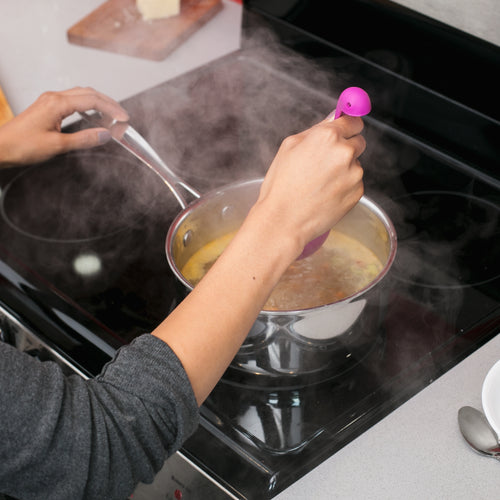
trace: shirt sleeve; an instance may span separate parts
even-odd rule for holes
[[[193,391],[181,363],[169,346],[154,336],[147,334],[136,338],[131,344],[120,349],[97,378],[86,381],[77,375],[66,377],[56,363],[39,361],[0,342],[0,471],[0,492],[23,499],[124,499],[132,492],[138,482],[151,482],[166,458],[177,450],[196,428],[200,416]]]

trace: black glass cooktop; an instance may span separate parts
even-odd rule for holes
[[[500,268],[496,257],[500,252],[500,184],[476,155],[477,163],[465,163],[463,154],[451,155],[386,118],[388,101],[402,109],[426,91],[374,66],[367,66],[363,78],[370,74],[374,113],[366,119],[365,194],[386,210],[398,233],[398,252],[394,264],[343,341],[304,341],[292,352],[309,359],[338,359],[338,369],[316,379],[282,377],[279,384],[238,370],[238,357],[203,406],[200,428],[182,449],[189,458],[232,491],[249,498],[270,498],[342,447],[492,337],[500,330]],[[113,143],[95,151],[65,155],[41,165],[0,171],[1,204],[0,301],[89,375],[96,374],[115,349],[156,326],[185,294],[170,270],[165,255],[165,238],[169,225],[180,209],[160,179]],[[333,47],[323,48],[321,58],[309,62],[283,46],[251,39],[243,50],[125,101],[134,126],[151,142],[174,171],[203,193],[237,179],[262,177],[283,137],[308,127],[329,113],[346,82],[356,86],[356,71],[349,76],[346,71],[360,62]],[[243,347],[238,355],[250,366],[270,355],[269,344]],[[284,356],[292,341],[284,324],[273,340]],[[350,337],[363,339],[351,349]],[[378,101],[385,112],[376,113]]]

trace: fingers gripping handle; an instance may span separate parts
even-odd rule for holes
[[[371,102],[367,92],[358,87],[349,87],[340,94],[335,112],[334,119],[340,118],[343,114],[360,117],[368,114],[371,110]],[[302,259],[311,255],[319,249],[327,239],[329,231],[308,242],[298,258],[298,259]]]

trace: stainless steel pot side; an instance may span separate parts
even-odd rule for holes
[[[383,210],[365,195],[352,210],[334,228],[358,240],[374,252],[384,265],[378,276],[367,286],[355,294],[340,301],[313,308],[282,311],[261,311],[239,353],[245,359],[250,351],[265,349],[266,355],[265,368],[242,360],[240,364],[237,356],[234,363],[239,363],[241,369],[264,374],[302,374],[308,371],[316,372],[321,364],[328,364],[321,355],[313,352],[335,349],[334,343],[340,341],[344,349],[350,344],[355,344],[360,341],[351,330],[367,305],[367,295],[387,274],[395,258],[397,245],[396,233],[393,224]],[[183,210],[170,225],[166,241],[166,252],[169,264],[176,276],[188,291],[193,287],[184,277],[180,271],[191,256],[208,242],[238,228],[257,198],[262,179],[231,184],[206,194]],[[283,356],[283,350],[288,354]]]

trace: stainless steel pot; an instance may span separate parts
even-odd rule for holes
[[[366,196],[352,209],[334,228],[358,240],[375,253],[384,266],[378,276],[367,286],[353,295],[337,302],[308,309],[281,311],[261,311],[232,365],[233,377],[238,379],[251,377],[255,383],[260,383],[259,378],[283,386],[283,379],[294,379],[307,377],[319,380],[336,371],[344,358],[352,356],[353,352],[367,353],[374,344],[377,333],[373,330],[375,326],[354,328],[370,302],[376,306],[378,302],[376,286],[388,272],[396,255],[397,240],[393,224],[382,209]],[[166,242],[166,252],[169,264],[177,277],[187,290],[191,290],[192,286],[181,273],[183,266],[192,255],[210,241],[238,228],[258,196],[262,178],[229,185],[208,193],[187,207],[175,218],[168,231]],[[369,321],[376,323],[372,312]]]
[[[367,197],[363,197],[358,204],[333,228],[358,240],[375,253],[384,266],[378,276],[367,286],[353,295],[337,302],[314,308],[289,311],[262,311],[259,317],[260,322],[257,328],[262,329],[262,322],[283,324],[283,318],[287,320],[290,333],[311,341],[331,339],[343,334],[351,327],[363,310],[366,302],[364,295],[381,281],[391,266],[396,253],[396,234],[392,223],[382,209]],[[229,185],[207,194],[183,210],[175,219],[169,229],[166,241],[166,252],[168,261],[176,276],[189,290],[193,288],[182,274],[181,270],[190,257],[206,244],[215,239],[239,228],[243,220],[258,196],[262,179],[257,179]]]
[[[354,328],[370,302],[378,302],[369,295],[389,271],[396,254],[397,240],[394,226],[383,210],[369,198],[364,197],[334,228],[358,240],[375,253],[383,264],[383,269],[371,283],[357,293],[338,302],[308,309],[281,311],[261,311],[232,365],[240,374],[249,375],[255,379],[278,380],[307,376],[322,380],[329,373],[337,371],[338,358],[349,358],[360,347],[363,353],[373,345],[374,337],[366,333],[366,327]],[[170,267],[188,292],[193,287],[185,278],[180,271],[190,257],[205,244],[238,228],[257,199],[262,179],[239,182],[222,187],[202,196],[168,168],[145,140],[131,127],[120,124],[117,133],[110,127],[115,140],[155,171],[168,186],[183,209],[170,226],[166,240],[166,254]],[[185,198],[186,194],[197,199],[189,204]],[[103,126],[103,122],[92,119],[93,123]]]

